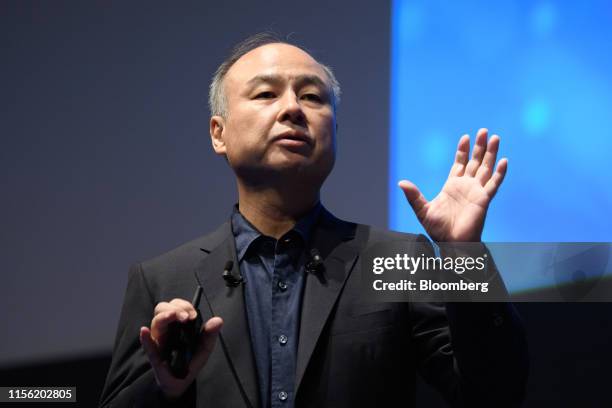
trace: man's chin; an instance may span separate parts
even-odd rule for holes
[[[280,176],[294,176],[313,173],[316,172],[316,168],[313,164],[306,160],[294,160],[288,161],[281,161],[277,163],[273,163],[268,166],[268,172]]]
[[[268,164],[264,166],[260,166],[256,168],[242,168],[236,173],[240,178],[254,185],[265,185],[284,184],[288,182],[297,183],[309,183],[319,178],[317,175],[321,172],[316,166],[309,162],[296,160],[294,161],[285,161]]]
[[[285,151],[270,156],[264,166],[272,172],[280,172],[303,171],[309,168],[316,168],[317,164],[313,160],[313,158],[301,152]]]

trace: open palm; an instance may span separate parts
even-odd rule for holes
[[[402,180],[399,184],[418,219],[432,239],[437,242],[473,242],[480,241],[488,206],[495,195],[505,176],[507,169],[507,159],[501,159],[493,172],[501,139],[495,134],[488,140],[488,129],[480,129],[477,134],[472,156],[469,160],[470,140],[468,135],[463,135],[459,141],[455,158],[447,180],[439,194],[432,201],[427,201],[416,185],[406,180]]]

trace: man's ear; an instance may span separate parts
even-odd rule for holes
[[[214,150],[216,154],[222,155],[226,155],[226,147],[225,143],[224,138],[225,121],[223,117],[219,116],[212,116],[210,119],[210,130],[211,142]]]

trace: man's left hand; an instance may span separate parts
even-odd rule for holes
[[[478,131],[471,159],[469,161],[470,140],[469,135],[462,136],[459,141],[454,163],[451,168],[449,176],[440,193],[431,201],[427,201],[416,185],[407,180],[402,180],[399,184],[418,219],[434,242],[480,242],[486,214],[489,204],[495,195],[506,174],[508,162],[506,158],[501,158],[494,171],[500,140],[498,136],[494,135],[488,140],[488,130],[483,128]]]

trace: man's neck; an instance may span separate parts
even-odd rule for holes
[[[299,191],[284,191],[273,188],[249,188],[239,183],[238,187],[239,197],[239,209],[241,214],[254,226],[263,234],[278,239],[287,232],[293,228],[299,218],[309,211],[319,200],[319,191],[308,191],[304,188]]]

